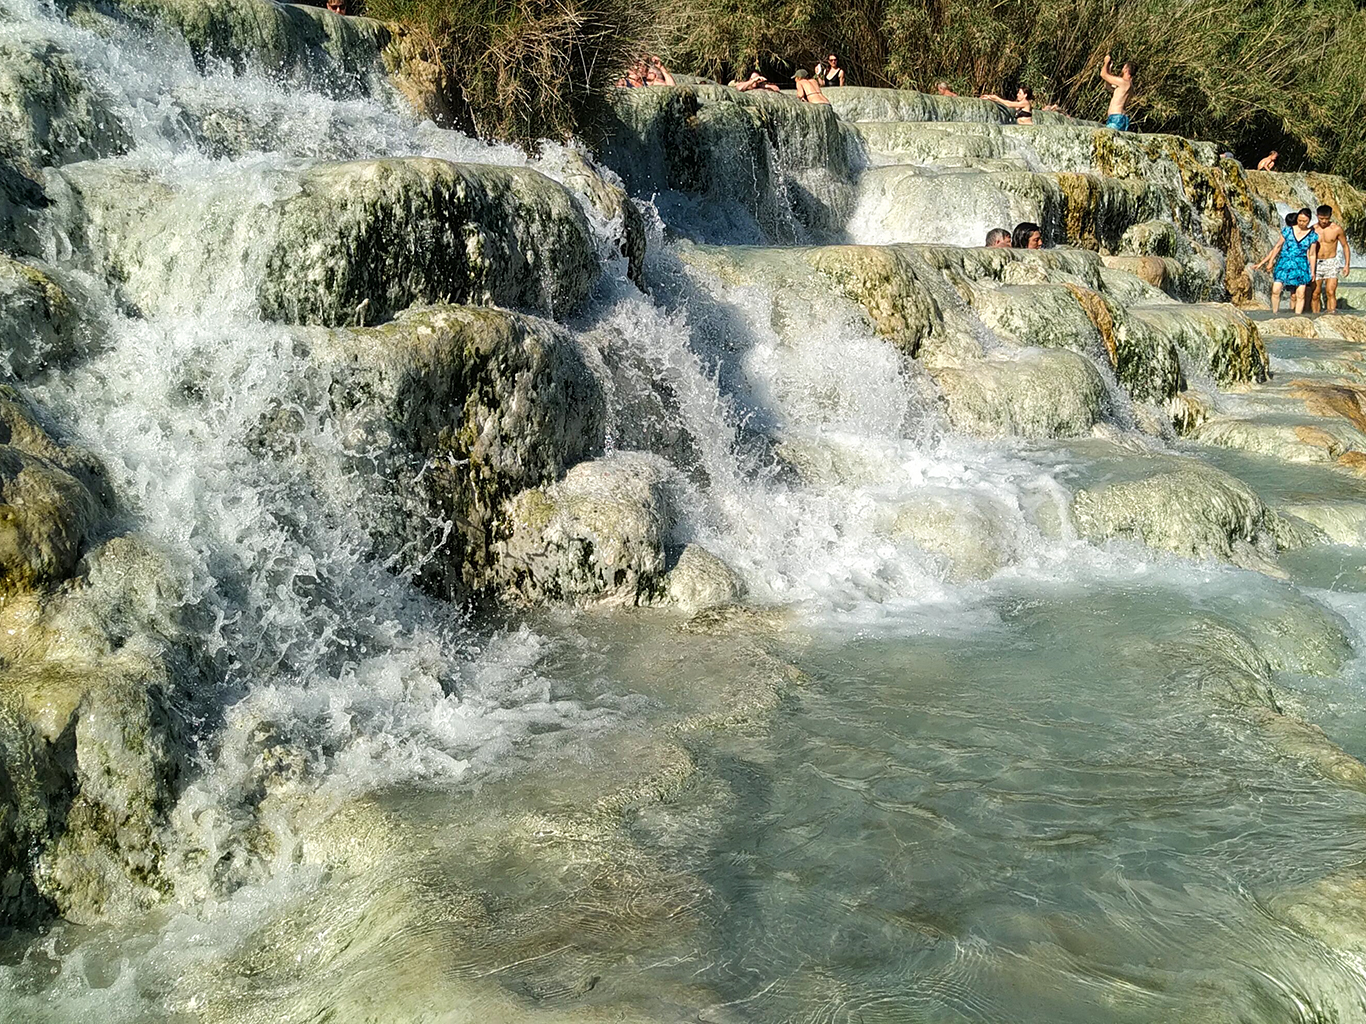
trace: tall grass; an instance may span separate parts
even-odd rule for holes
[[[1276,147],[1282,154],[1282,165],[1339,171],[1366,181],[1366,129],[1360,120],[1366,88],[1366,15],[1353,0],[1049,0],[1037,5],[1021,0],[665,0],[661,13],[669,54],[683,68],[721,77],[754,62],[777,71],[834,51],[857,84],[929,89],[941,78],[966,95],[986,90],[1009,94],[1022,83],[1081,117],[1102,117],[1109,97],[1096,72],[1105,54],[1138,62],[1139,72],[1131,106],[1137,128],[1209,138],[1251,160]]]
[[[452,95],[443,97],[480,136],[515,142],[531,149],[540,139],[562,139],[576,133],[591,132],[603,94],[629,63],[648,50],[653,41],[654,12],[647,0],[365,0],[364,14],[404,26],[406,43],[440,71],[441,88]]]

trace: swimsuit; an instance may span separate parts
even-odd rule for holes
[[[1130,120],[1129,116],[1125,114],[1109,114],[1106,120],[1105,126],[1114,130],[1123,132],[1129,130]]]
[[[1025,109],[1019,109],[1015,111],[1015,119],[1017,124],[1021,123],[1023,119],[1029,119],[1029,122],[1032,123],[1032,108],[1027,108]]]
[[[1297,287],[1311,283],[1308,259],[1308,252],[1318,239],[1317,234],[1311,229],[1302,238],[1296,239],[1293,228],[1283,227],[1282,232],[1284,244],[1275,265],[1273,275],[1275,280],[1285,285]]]
[[[1316,267],[1315,279],[1319,281],[1333,280],[1341,277],[1344,265],[1344,257],[1339,253],[1334,256],[1318,260]]]

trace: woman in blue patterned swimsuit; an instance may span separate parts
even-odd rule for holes
[[[1294,288],[1293,310],[1296,315],[1303,314],[1308,285],[1314,280],[1318,236],[1310,227],[1312,212],[1306,207],[1294,215],[1294,225],[1282,228],[1282,238],[1264,259],[1255,265],[1254,269],[1271,269],[1274,260],[1272,295],[1273,312],[1279,313],[1283,288],[1287,286]]]

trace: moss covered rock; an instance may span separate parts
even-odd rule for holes
[[[0,158],[7,158],[26,174],[35,174],[42,168],[84,159],[119,154],[126,150],[129,140],[126,130],[110,108],[109,100],[92,87],[87,76],[67,52],[50,42],[11,39],[0,41]]]
[[[657,456],[635,452],[621,452],[575,466],[562,481],[518,495],[508,505],[509,537],[499,546],[499,577],[508,596],[525,601],[599,600],[628,604],[648,603],[664,595],[667,546],[673,542],[679,516],[679,500],[686,487],[678,472]]]
[[[378,464],[375,480],[393,498],[393,515],[375,523],[375,543],[385,552],[441,552],[424,570],[431,582],[447,592],[465,597],[489,585],[503,504],[517,493],[558,479],[569,466],[601,450],[604,419],[603,395],[575,340],[561,328],[541,319],[495,309],[436,305],[409,310],[390,323],[374,328],[300,332],[317,371],[316,382],[344,427],[358,458]],[[261,443],[278,444],[271,434],[289,425],[271,424]]]
[[[268,255],[259,297],[266,316],[297,323],[340,324],[381,320],[410,305],[443,301],[490,302],[567,316],[586,295],[598,271],[594,241],[580,207],[567,191],[533,170],[452,164],[438,160],[413,158],[321,166],[304,171],[298,193],[278,204],[276,238]]]

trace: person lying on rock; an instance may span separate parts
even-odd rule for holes
[[[645,87],[646,83],[646,76],[647,68],[644,61],[636,61],[627,68],[624,76],[616,81],[615,86],[625,88]]]
[[[754,69],[748,78],[731,81],[728,85],[740,91],[762,90],[777,92],[781,91],[779,86],[761,75],[758,71]]]
[[[936,91],[938,95],[948,97],[957,97],[959,94],[952,90],[946,81],[941,80],[936,83]]]
[[[1113,89],[1107,112],[1105,127],[1120,131],[1129,131],[1130,118],[1124,111],[1131,90],[1136,66],[1132,61],[1125,61],[1118,76],[1113,73],[1111,65],[1111,55],[1107,53],[1100,72],[1101,77]]]
[[[1332,221],[1332,208],[1326,204],[1318,206],[1315,232],[1318,236],[1317,255],[1317,266],[1310,293],[1312,312],[1320,312],[1320,291],[1326,291],[1325,310],[1331,313],[1337,311],[1337,280],[1350,274],[1350,246],[1342,227]]]
[[[658,57],[650,56],[647,60],[647,65],[645,73],[645,85],[650,86],[672,86],[676,84],[672,75],[664,66]]]
[[[1014,112],[1015,122],[1020,125],[1033,125],[1033,94],[1031,90],[1021,85],[1017,90],[1017,98],[1013,100],[1007,100],[994,93],[985,93],[981,98],[1001,105]]]
[[[829,104],[829,99],[823,95],[820,84],[804,69],[798,69],[795,74],[795,83],[798,99],[813,104]]]
[[[1310,226],[1311,212],[1307,207],[1287,216],[1288,223],[1293,218],[1293,227],[1289,223],[1281,231],[1282,237],[1263,260],[1254,265],[1254,269],[1271,269],[1274,260],[1273,283],[1271,295],[1273,313],[1279,313],[1283,289],[1287,286],[1294,288],[1293,311],[1296,315],[1303,314],[1307,288],[1313,280],[1316,272],[1318,236]]]
[[[1274,171],[1279,151],[1273,150],[1258,163],[1255,168],[1259,171]]]
[[[1042,231],[1039,224],[1032,222],[1022,222],[1016,225],[1012,235],[1011,247],[1019,249],[1043,249]]]
[[[986,236],[985,243],[985,247],[990,248],[1008,248],[1012,247],[1012,232],[1008,229],[996,227],[989,230]]]

